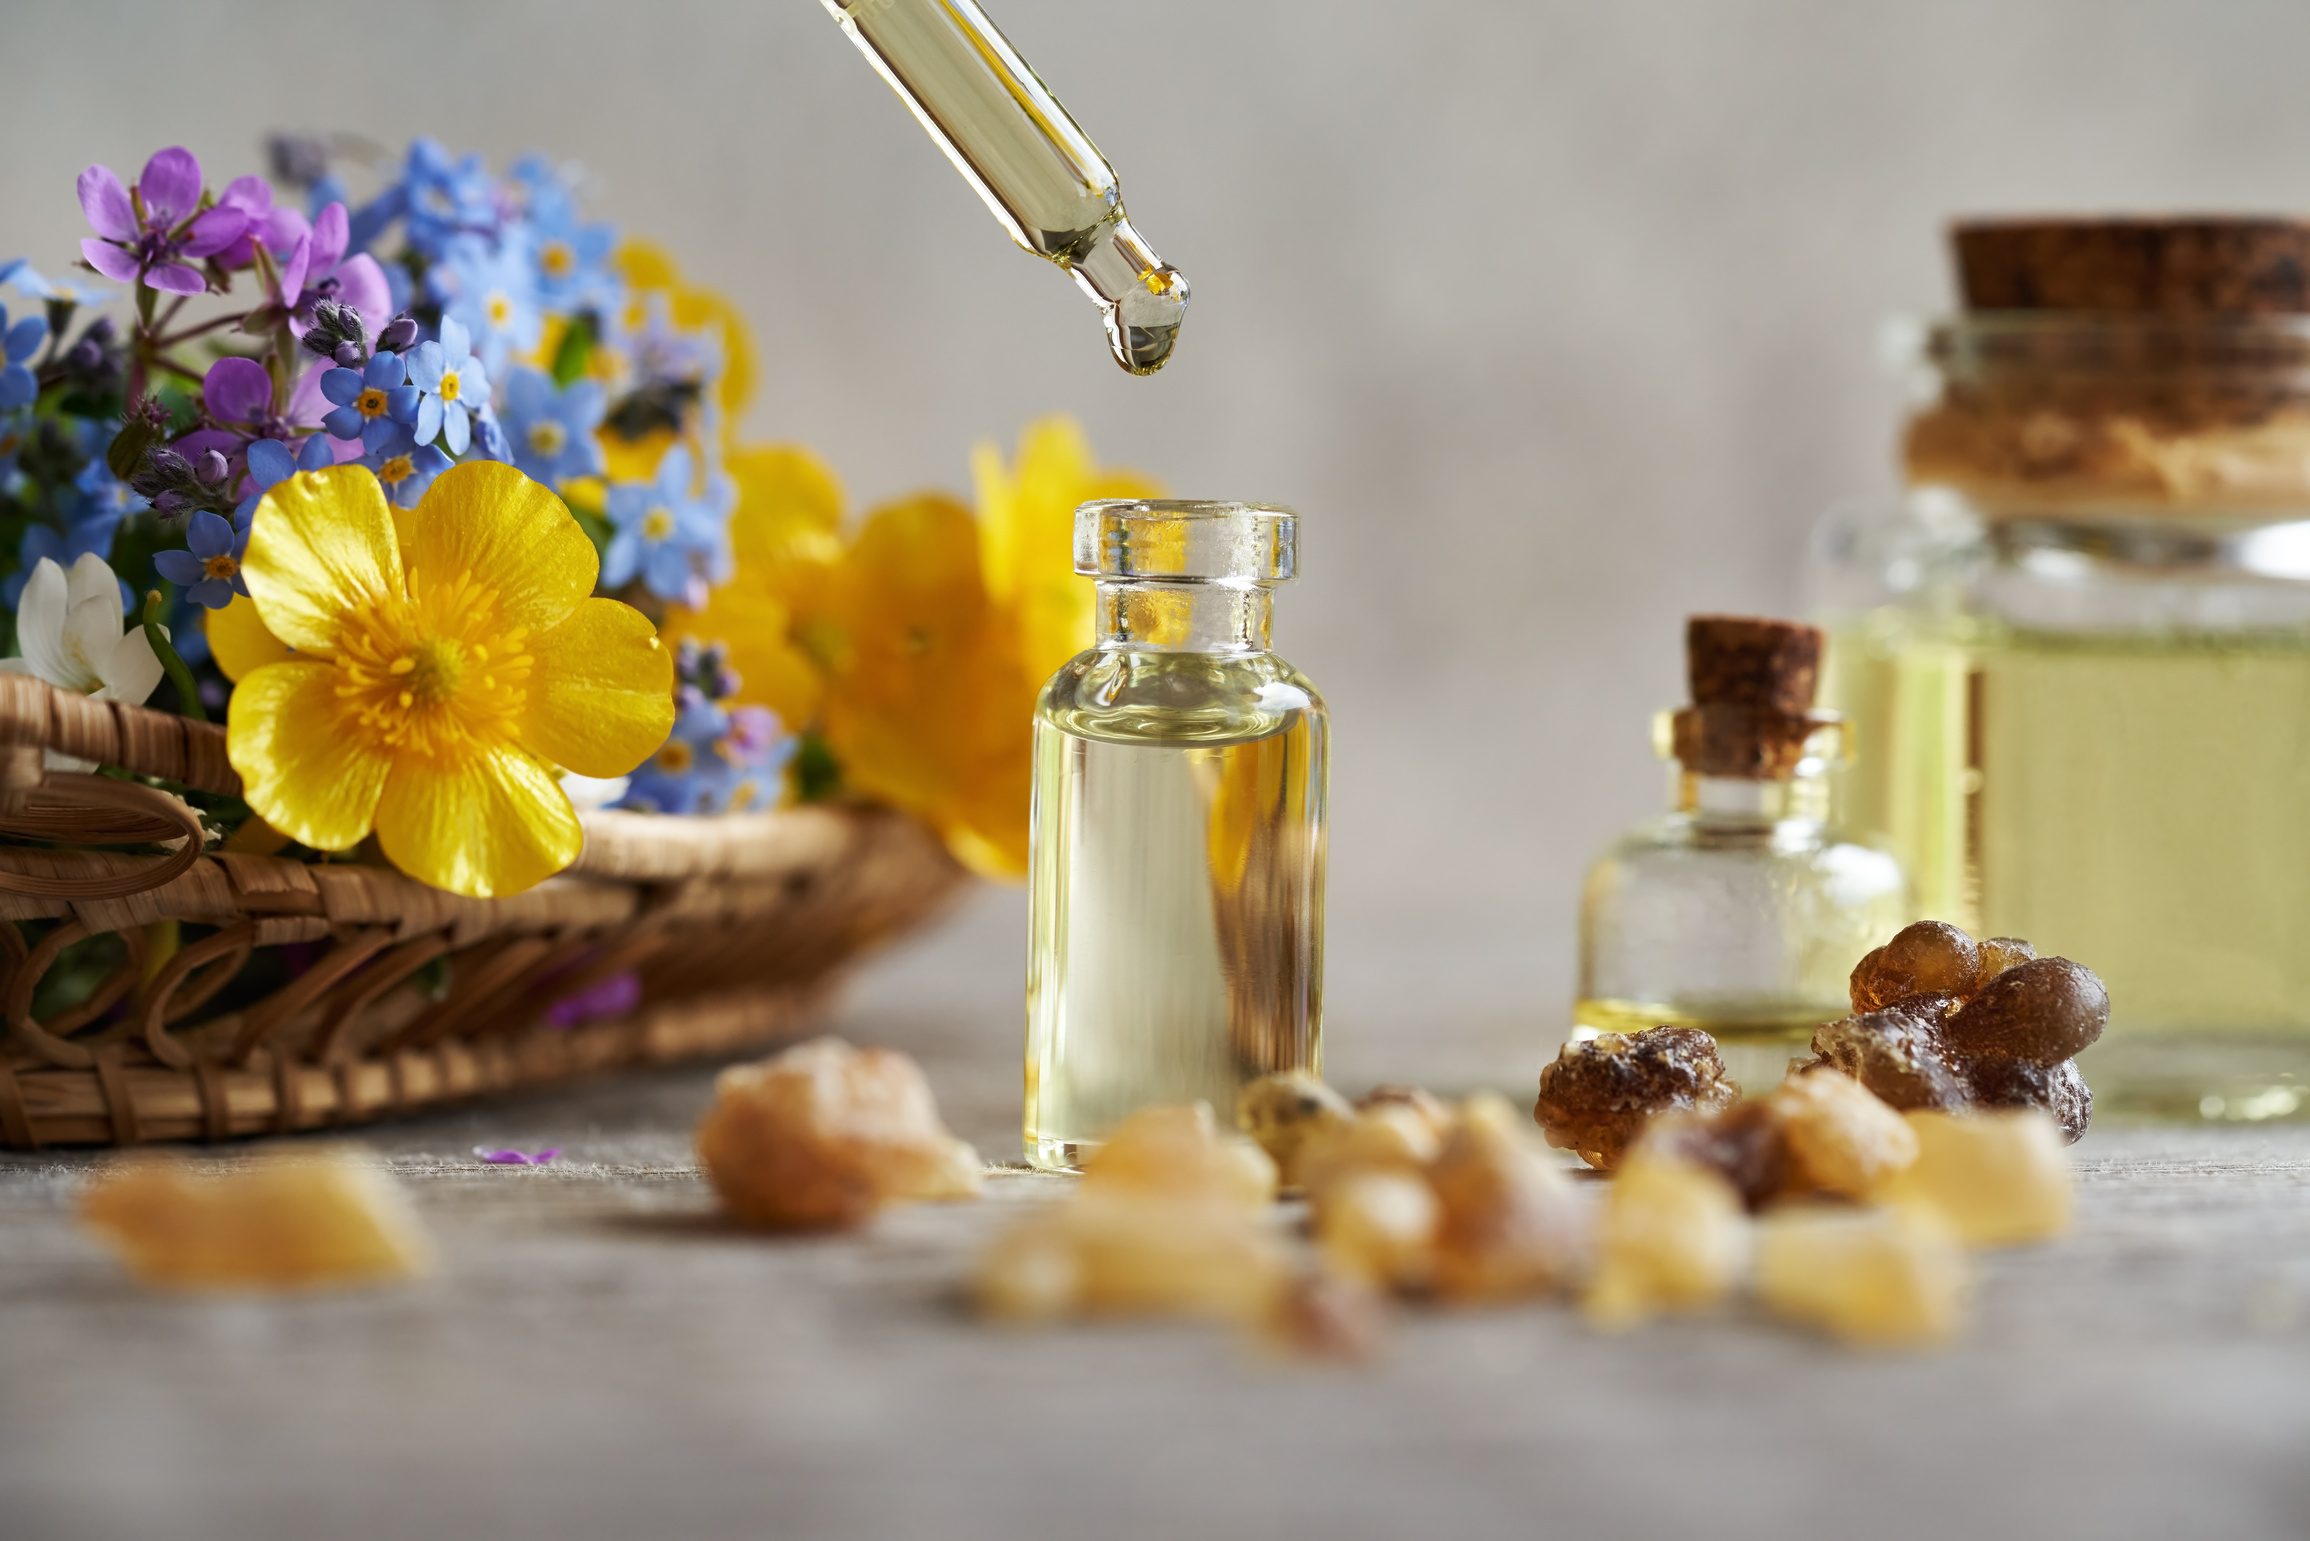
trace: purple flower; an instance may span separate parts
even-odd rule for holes
[[[322,379],[332,366],[317,359],[292,388],[286,413],[273,412],[271,377],[262,366],[246,358],[228,357],[213,364],[203,382],[203,402],[212,425],[186,434],[170,447],[197,464],[202,454],[213,449],[225,456],[236,479],[246,468],[245,450],[252,441],[262,439],[289,441],[319,429],[331,405],[323,390]],[[336,451],[338,462],[359,457],[357,447],[348,443]]]
[[[235,595],[249,593],[240,568],[249,535],[215,513],[199,509],[188,520],[188,550],[165,550],[154,554],[153,565],[163,578],[183,588],[191,600],[211,610],[224,608]]]
[[[364,253],[346,257],[349,241],[349,220],[342,202],[326,205],[313,223],[302,288],[291,309],[290,328],[300,338],[311,325],[314,304],[327,297],[360,313],[365,338],[374,347],[379,331],[394,313],[390,283],[375,258]]]
[[[311,224],[296,208],[275,204],[273,188],[262,178],[252,175],[235,178],[217,199],[217,206],[241,210],[248,222],[242,234],[218,255],[219,265],[229,269],[246,268],[255,262],[254,247],[260,241],[275,258],[285,257],[293,248],[298,238],[311,234]]]
[[[635,1009],[641,1001],[642,989],[639,973],[629,970],[611,976],[590,987],[554,1001],[545,1014],[547,1023],[556,1029],[567,1029],[591,1020],[623,1016]]]
[[[336,408],[322,420],[327,433],[339,439],[360,441],[365,451],[375,451],[405,431],[397,416],[415,415],[419,390],[407,384],[407,365],[400,354],[379,351],[362,370],[338,367],[329,369],[322,375],[321,391]]]
[[[560,1147],[545,1148],[531,1154],[512,1149],[492,1149],[485,1146],[476,1146],[473,1154],[483,1162],[491,1164],[540,1166],[551,1163],[560,1153]]]
[[[439,340],[421,343],[408,357],[408,380],[420,392],[412,410],[395,412],[398,419],[412,428],[415,443],[430,446],[438,437],[450,455],[462,455],[470,446],[472,434],[471,414],[489,403],[489,388],[483,364],[472,356],[471,338],[467,328],[451,316],[442,319]]]
[[[306,438],[294,459],[280,440],[263,439],[250,442],[246,452],[247,477],[241,485],[251,487],[235,510],[233,524],[236,531],[247,532],[255,509],[265,493],[298,471],[321,469],[337,462],[327,435],[315,434]]]
[[[78,178],[78,199],[97,236],[81,241],[82,254],[99,273],[118,282],[142,282],[153,289],[197,296],[207,288],[202,274],[183,259],[207,258],[224,250],[242,235],[249,221],[245,210],[220,206],[201,211],[202,175],[197,159],[187,150],[174,146],[156,153],[146,164],[134,193],[124,187],[115,173],[101,164],[87,167]]]

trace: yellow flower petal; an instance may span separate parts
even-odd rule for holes
[[[570,618],[529,645],[535,661],[527,703],[516,734],[527,749],[561,766],[587,776],[610,777],[628,773],[663,745],[674,722],[671,650],[660,642],[648,617],[620,602],[597,598],[585,601]]]
[[[255,512],[242,572],[262,618],[275,637],[302,653],[332,651],[347,613],[369,610],[402,591],[402,567],[392,515],[377,477],[365,467],[351,464],[297,473],[268,491]]]
[[[592,591],[598,574],[598,553],[563,504],[551,490],[506,464],[474,460],[443,471],[416,506],[395,515],[403,561],[416,587],[455,582],[467,575],[496,592],[499,623],[539,633],[562,623]]]
[[[574,810],[552,774],[528,753],[502,744],[456,765],[410,757],[395,764],[376,808],[376,828],[381,848],[396,867],[425,883],[471,897],[496,897],[523,891],[568,866],[580,851],[584,838]]]
[[[1164,496],[1161,484],[1133,470],[1100,470],[1084,432],[1073,418],[1057,414],[1030,423],[1020,436],[1015,465],[1006,469],[995,446],[981,443],[972,455],[986,593],[1015,625],[1023,669],[1042,680],[1094,641],[1094,591],[1091,581],[1072,572],[1072,531],[1075,507],[1093,498],[1148,498]]]
[[[391,762],[371,737],[355,730],[335,689],[338,670],[329,662],[297,660],[260,667],[239,681],[230,702],[227,735],[228,758],[243,780],[245,800],[267,823],[316,850],[346,850],[368,835]]]
[[[264,666],[294,658],[293,652],[266,628],[253,599],[237,595],[224,609],[204,611],[203,628],[215,661],[227,678],[236,682]]]

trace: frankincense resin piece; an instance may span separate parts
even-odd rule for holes
[[[1440,1208],[1432,1286],[1437,1295],[1452,1300],[1502,1300],[1543,1292],[1571,1276],[1586,1243],[1584,1217],[1568,1176],[1530,1135],[1530,1126],[1504,1101],[1487,1093],[1470,1099],[1427,1176]]]
[[[1906,1116],[1919,1144],[1919,1158],[1888,1184],[1884,1196],[1894,1205],[1920,1208],[1935,1214],[1965,1243],[1976,1246],[2001,1246],[2050,1238],[2068,1229],[2072,1204],[2071,1172],[2062,1132],[2044,1111],[2030,1110],[1960,1115],[1917,1111]]]
[[[1595,1272],[1583,1302],[1590,1321],[1609,1330],[1633,1326],[1657,1312],[1701,1310],[1727,1297],[1738,1283],[1749,1256],[1749,1226],[1739,1193],[1717,1170],[1658,1154],[1649,1141],[1634,1151],[1614,1178],[1597,1231]]]
[[[321,1149],[270,1152],[230,1166],[150,1153],[109,1162],[80,1200],[80,1216],[145,1284],[189,1289],[274,1289],[361,1285],[408,1277],[430,1266],[432,1251],[403,1194],[377,1162],[350,1151]]]
[[[971,1147],[946,1132],[920,1068],[898,1050],[855,1048],[835,1038],[820,1038],[756,1063],[731,1067],[717,1076],[714,1102],[698,1126],[698,1153],[718,1194],[733,1215],[745,1223],[776,1229],[831,1229],[857,1226],[888,1202],[974,1198],[980,1187],[980,1163]]]
[[[1740,1099],[1740,1087],[1727,1077],[1713,1038],[1699,1029],[1662,1026],[1629,1035],[1608,1033],[1563,1045],[1557,1060],[1543,1069],[1534,1115],[1551,1146],[1573,1150],[1593,1167],[1612,1169],[1652,1115],[1669,1111],[1713,1112]]]
[[[1929,994],[1960,995],[1971,993],[1981,970],[1979,946],[1960,928],[1938,921],[1919,921],[1903,929],[1891,941],[1867,955],[1855,969],[1851,978],[1851,1003],[1856,1013],[1873,1011],[1914,996]]]
[[[1302,1185],[1301,1158],[1311,1143],[1343,1128],[1355,1118],[1355,1111],[1345,1098],[1314,1076],[1300,1070],[1266,1075],[1246,1085],[1238,1094],[1235,1111],[1237,1126],[1275,1161],[1281,1186],[1293,1189]]]
[[[1756,1292],[1767,1308],[1782,1316],[1823,1329],[1851,1343],[1878,1346],[1916,1346],[1948,1340],[1962,1323],[1970,1279],[1967,1260],[1945,1227],[1936,1220],[1904,1210],[1858,1210],[1803,1205],[1784,1208],[1764,1218],[1756,1228]]]

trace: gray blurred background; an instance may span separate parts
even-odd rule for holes
[[[1094,312],[1059,272],[1017,251],[814,0],[407,0],[360,7],[309,0],[11,0],[0,14],[0,253],[61,269],[82,231],[72,179],[92,159],[132,176],[152,149],[183,142],[218,184],[256,170],[265,129],[354,130],[394,144],[422,132],[504,163],[532,147],[584,162],[599,180],[595,214],[660,240],[749,310],[764,358],[752,434],[806,441],[833,461],[859,505],[926,484],[967,490],[967,451],[1055,408],[1078,414],[1105,458],[1154,471],[1183,496],[1282,499],[1304,511],[1304,582],[1279,605],[1278,645],[1325,688],[1336,713],[1329,1034],[1338,1074],[1529,1075],[1566,1026],[1579,876],[1608,834],[1660,805],[1646,718],[1679,694],[1679,620],[1690,609],[1792,610],[1807,530],[1831,501],[1886,491],[1900,390],[1875,359],[1880,322],[1947,303],[1941,227],[1950,214],[2063,210],[2298,210],[2310,202],[2310,8],[2274,0],[1948,0],[1892,6],[1809,0],[1487,0],[1381,5],[1362,0],[988,0],[989,11],[1119,168],[1135,222],[1196,287],[1178,358],[1160,377],[1131,380],[1110,363]],[[963,1013],[1015,1032],[1024,899],[994,891],[868,983],[866,1008]]]

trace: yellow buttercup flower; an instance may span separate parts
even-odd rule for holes
[[[254,667],[237,682],[228,714],[228,752],[252,808],[271,826],[318,850],[347,850],[374,830],[385,855],[404,871],[432,885],[478,898],[520,892],[571,863],[583,843],[578,820],[551,767],[600,778],[625,774],[664,743],[673,722],[672,661],[646,617],[619,602],[591,597],[599,559],[566,508],[544,487],[501,463],[471,462],[444,471],[414,510],[391,510],[374,475],[354,465],[301,473],[271,489],[256,511],[243,570],[262,626],[295,656]]]
[[[979,565],[978,534],[968,509],[934,492],[887,505],[869,518],[832,577],[819,644],[826,651],[830,680],[823,718],[825,736],[855,790],[920,816],[940,830],[957,855],[982,873],[1012,877],[1025,871],[1031,771],[1031,711],[1038,684],[1021,673],[1007,626],[988,604]]]
[[[1094,592],[1092,582],[1072,571],[1072,533],[1075,508],[1095,498],[1158,498],[1165,495],[1161,484],[1137,471],[1099,468],[1081,426],[1071,417],[1056,415],[1033,421],[1021,434],[1014,468],[1006,468],[996,446],[982,442],[973,452],[982,562],[989,599],[1009,617],[1017,635],[1022,667],[1039,683],[1094,641]]]
[[[790,729],[808,725],[816,717],[824,692],[824,672],[796,638],[818,628],[829,580],[843,552],[838,533],[844,495],[832,471],[801,446],[769,445],[732,451],[723,462],[739,493],[728,531],[734,560],[732,581],[711,591],[706,608],[670,607],[663,629],[669,638],[724,644],[740,685],[734,701],[771,708]]]

